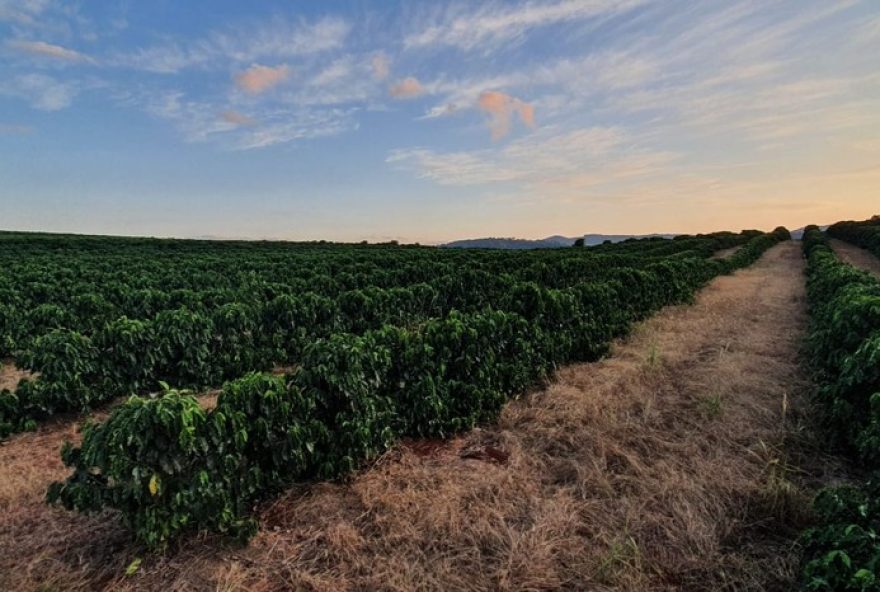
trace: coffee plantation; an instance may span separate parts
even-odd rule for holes
[[[84,410],[129,395],[104,422],[86,425],[80,447],[65,446],[62,459],[74,470],[68,480],[51,485],[48,500],[85,513],[116,508],[140,541],[158,548],[186,532],[208,530],[246,538],[254,532],[253,505],[292,482],[343,475],[386,450],[401,437],[445,437],[495,419],[506,401],[545,379],[560,364],[603,356],[612,339],[663,306],[687,301],[713,277],[747,265],[790,234],[781,228],[768,235],[755,231],[632,241],[598,247],[524,252],[464,251],[390,245],[356,246],[328,244],[237,243],[10,234],[0,235],[4,300],[0,312],[2,353],[35,374],[0,396],[0,428],[7,433],[28,428],[59,412]],[[190,392],[224,385],[214,408],[206,411]],[[728,259],[711,258],[716,251],[739,246]],[[287,369],[283,376],[267,372],[278,365]]]
[[[841,261],[829,246],[825,235],[817,226],[806,227],[803,242],[804,252],[807,258],[807,288],[811,317],[810,335],[807,350],[819,384],[818,399],[829,444],[855,460],[864,470],[876,473],[880,468],[880,280]],[[803,534],[804,554],[802,589],[813,591],[880,591],[880,497],[880,479],[875,476],[862,485],[856,484],[826,489],[815,500],[817,525]],[[880,236],[880,223],[875,220],[859,223],[840,223],[829,228],[828,234],[871,249],[871,236]]]

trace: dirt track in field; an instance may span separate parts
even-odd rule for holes
[[[718,251],[713,254],[712,259],[721,260],[729,259],[731,257],[742,248],[742,245],[740,245],[724,249]]]
[[[829,243],[837,255],[844,261],[854,266],[869,272],[880,277],[880,260],[870,252],[857,246],[851,244],[837,239],[829,239]]]
[[[262,530],[247,548],[234,548],[206,538],[190,540],[166,557],[147,556],[135,577],[123,576],[124,567],[141,554],[111,517],[86,518],[41,505],[44,486],[65,473],[53,456],[63,437],[73,434],[72,426],[60,424],[14,438],[0,448],[0,482],[15,483],[0,492],[0,589],[251,590],[790,590],[796,564],[792,542],[803,523],[810,489],[836,477],[841,469],[810,446],[810,427],[803,419],[809,385],[797,362],[806,320],[800,246],[790,242],[774,248],[751,268],[713,281],[691,306],[670,307],[644,323],[604,361],[565,367],[546,388],[507,406],[498,424],[449,441],[401,445],[346,483],[327,483],[293,489],[261,511]]]

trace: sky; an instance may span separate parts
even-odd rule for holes
[[[538,238],[554,234],[682,232],[785,227],[866,218],[880,211],[880,0],[629,0],[441,1],[169,0],[0,0],[0,229],[159,236],[437,242],[483,236]]]

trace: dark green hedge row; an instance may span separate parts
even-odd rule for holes
[[[827,231],[828,235],[861,247],[880,257],[880,216],[876,216],[869,220],[856,222],[855,221],[839,222],[829,227]]]
[[[15,392],[0,395],[0,437],[57,413],[84,409],[120,396],[156,392],[163,381],[181,388],[206,389],[250,371],[266,371],[274,365],[287,365],[298,360],[304,347],[313,341],[337,333],[362,333],[388,325],[414,326],[430,318],[443,317],[451,311],[518,310],[518,295],[533,285],[563,289],[589,281],[614,281],[622,274],[644,270],[668,260],[685,261],[710,255],[718,247],[740,243],[752,234],[721,234],[646,241],[649,254],[639,259],[629,252],[636,240],[620,248],[629,254],[592,256],[570,249],[510,255],[520,268],[494,253],[455,255],[451,260],[468,265],[453,271],[424,259],[426,251],[447,260],[447,250],[403,249],[341,255],[313,254],[315,267],[339,268],[342,279],[310,274],[311,288],[356,284],[373,279],[384,284],[406,281],[393,270],[380,271],[372,267],[386,255],[388,265],[422,262],[429,268],[447,272],[431,279],[409,267],[406,278],[430,281],[389,288],[372,286],[343,291],[331,296],[305,289],[297,294],[288,293],[292,285],[265,282],[245,275],[235,290],[224,280],[199,291],[179,289],[168,292],[144,288],[140,276],[132,276],[123,284],[100,263],[98,270],[116,280],[102,283],[102,293],[78,294],[62,306],[64,299],[45,300],[54,293],[46,279],[22,286],[21,302],[42,302],[23,316],[15,316],[0,304],[0,328],[5,314],[20,334],[36,328],[43,331],[18,352],[17,364],[40,375],[37,380],[23,382]],[[369,260],[371,271],[354,275],[352,265]],[[141,320],[114,316],[121,310],[149,316]],[[154,260],[143,263],[148,278],[153,274]],[[51,278],[52,282],[68,277],[66,273]],[[186,265],[176,272],[185,276]],[[81,332],[67,326],[84,327]]]
[[[834,444],[845,449],[869,467],[880,468],[880,279],[841,261],[826,244],[824,236],[817,229],[811,228],[804,234],[804,250],[808,257],[807,286],[811,318],[811,326],[808,344],[812,365],[818,371],[819,397],[825,411],[825,419]]]
[[[722,262],[725,267],[725,272],[729,272],[739,268],[745,267],[757,261],[766,250],[781,241],[791,240],[791,233],[785,227],[778,227],[770,233],[754,236],[730,257]]]
[[[62,457],[73,470],[72,477],[49,488],[48,500],[84,512],[117,508],[141,542],[159,547],[187,530],[211,530],[246,537],[253,532],[252,509],[259,500],[293,481],[339,476],[387,450],[400,436],[445,436],[494,419],[505,402],[545,377],[556,366],[569,361],[595,359],[604,353],[611,339],[627,331],[633,322],[666,305],[690,300],[697,289],[730,265],[705,259],[690,258],[653,263],[642,269],[616,269],[613,279],[555,290],[532,283],[517,284],[502,310],[468,313],[452,312],[443,319],[431,319],[415,327],[387,326],[361,334],[335,334],[305,346],[299,367],[285,378],[256,373],[226,384],[215,409],[204,412],[193,398],[173,391],[155,399],[134,398],[114,411],[105,423],[87,427],[80,448],[66,447]],[[765,249],[788,235],[780,230],[768,239],[758,237],[752,252]]]
[[[116,319],[150,320],[163,311],[184,308],[210,317],[218,307],[229,304],[257,305],[285,295],[297,297],[307,292],[334,299],[344,292],[374,289],[408,288],[420,284],[430,284],[439,294],[455,296],[443,288],[457,282],[464,269],[478,277],[505,277],[510,283],[534,281],[548,287],[565,288],[587,280],[600,280],[605,269],[616,267],[637,267],[676,253],[708,257],[712,251],[741,244],[753,237],[748,234],[721,233],[644,241],[643,251],[628,246],[597,251],[590,249],[557,249],[507,252],[387,246],[187,241],[155,241],[136,239],[26,235],[0,233],[0,357],[28,349],[34,339],[56,328],[91,336]],[[446,301],[447,309],[463,309],[468,302]]]
[[[818,396],[830,445],[852,455],[864,469],[880,470],[880,280],[839,260],[827,244],[825,236],[816,226],[805,229],[803,246],[807,261],[807,288],[811,319],[808,352],[820,386]],[[802,589],[814,591],[880,591],[880,514],[878,481],[874,480],[861,487],[851,486],[825,489],[814,502],[819,523],[803,535],[804,557]]]

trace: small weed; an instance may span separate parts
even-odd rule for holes
[[[716,393],[705,396],[699,400],[699,406],[702,413],[707,419],[715,419],[721,416],[723,409],[723,399],[721,395]]]
[[[141,566],[142,560],[141,558],[135,558],[128,566],[125,571],[125,575],[130,577],[136,574]]]
[[[802,524],[810,512],[810,505],[809,500],[793,481],[791,477],[796,471],[783,456],[779,455],[762,441],[759,454],[766,463],[762,487],[759,494],[760,505],[764,515],[773,517],[783,523]]]
[[[660,352],[659,348],[656,342],[651,344],[650,348],[646,357],[646,362],[649,367],[654,368],[658,366],[662,360],[662,356]]]
[[[633,537],[625,533],[621,539],[613,544],[608,551],[607,555],[597,569],[596,576],[597,580],[608,583],[614,580],[614,575],[620,571],[631,570],[640,570],[641,566],[641,552],[637,543]]]

